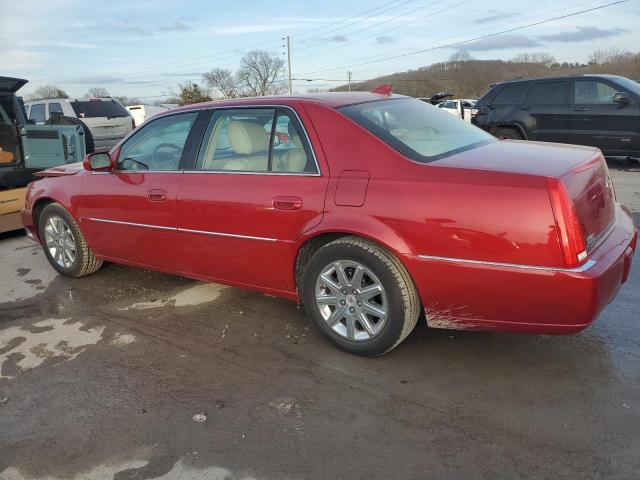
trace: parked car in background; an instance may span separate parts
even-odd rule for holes
[[[86,124],[91,132],[96,149],[110,149],[135,128],[134,121],[128,110],[118,101],[110,97],[96,98],[70,99],[65,98],[37,100],[24,103],[29,119],[37,124],[44,124],[53,113],[67,117],[76,117]]]
[[[515,80],[494,85],[477,103],[477,112],[472,120],[473,124],[501,138],[534,140],[582,145],[598,147],[605,155],[618,156],[640,157],[640,84],[627,78],[613,75],[579,75],[556,77]]]
[[[139,126],[146,121],[157,114],[165,112],[170,109],[169,107],[158,105],[138,104],[140,105],[132,105],[125,107],[129,112],[132,116],[135,122],[135,126]]]
[[[476,112],[474,111],[477,100],[469,99],[456,99],[454,100],[446,100],[438,104],[439,108],[448,113],[455,116],[464,118],[467,122],[471,122],[472,114]]]
[[[9,77],[0,77],[0,232],[15,230],[23,227],[20,217],[20,212],[24,206],[25,187],[33,178],[33,173],[50,167],[67,163],[75,163],[81,161],[85,154],[84,130],[79,125],[34,125],[28,123],[21,98],[17,95],[17,91],[26,84],[28,80]]]
[[[431,327],[564,334],[584,330],[613,298],[628,275],[638,236],[629,212],[617,203],[606,163],[598,149],[500,140],[421,101],[399,95],[358,92],[337,92],[296,97],[258,97],[192,105],[159,115],[145,123],[109,153],[92,153],[83,164],[56,168],[37,174],[42,178],[29,186],[22,220],[31,237],[40,242],[51,265],[61,274],[78,278],[97,271],[105,260],[251,289],[301,302],[321,332],[339,347],[355,354],[378,355],[393,349],[411,332],[423,311]]]

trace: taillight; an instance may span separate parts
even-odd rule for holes
[[[575,267],[584,261],[587,256],[587,250],[585,238],[576,211],[574,204],[561,181],[555,178],[547,178],[547,185],[557,228],[562,253],[566,267]]]

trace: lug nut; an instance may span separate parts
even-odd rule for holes
[[[362,306],[362,302],[360,301],[358,301],[357,304],[358,306]]]
[[[352,294],[356,295],[358,292],[358,291],[354,289],[353,291],[352,289]]]
[[[354,313],[355,312],[355,308],[354,307],[350,307],[350,310],[349,308],[350,313]]]
[[[343,300],[341,300],[340,303],[341,306],[343,306],[347,303]]]
[[[342,289],[342,291],[341,291],[343,295],[346,295],[348,293],[346,289]]]

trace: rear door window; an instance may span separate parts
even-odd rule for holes
[[[32,104],[29,115],[29,119],[35,121],[36,123],[40,123],[45,121],[45,103],[39,104]]]
[[[83,100],[70,102],[78,118],[106,117],[111,118],[130,116],[129,115],[128,111],[118,102],[112,99],[110,100]]]
[[[197,165],[198,170],[252,173],[298,173],[313,174],[318,173],[311,150],[301,127],[295,116],[288,108],[257,108],[255,109],[226,109],[215,112],[210,119],[198,156]]]
[[[529,87],[529,82],[517,82],[519,83],[506,84],[500,89],[491,103],[494,104],[520,104],[522,101]]]
[[[527,103],[533,105],[549,105],[568,104],[568,82],[564,81],[559,81],[557,82],[547,82],[535,83],[529,95]]]

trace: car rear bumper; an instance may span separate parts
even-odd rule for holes
[[[630,215],[621,206],[616,205],[616,221],[607,237],[591,254],[586,264],[574,269],[550,268],[436,257],[405,255],[403,259],[415,281],[422,299],[428,325],[438,328],[508,331],[553,334],[573,333],[582,330],[592,323],[607,304],[612,301],[620,287],[627,279],[637,242],[637,233]]]
[[[108,151],[124,138],[124,134],[119,136],[113,137],[94,138],[95,149],[106,150]]]

